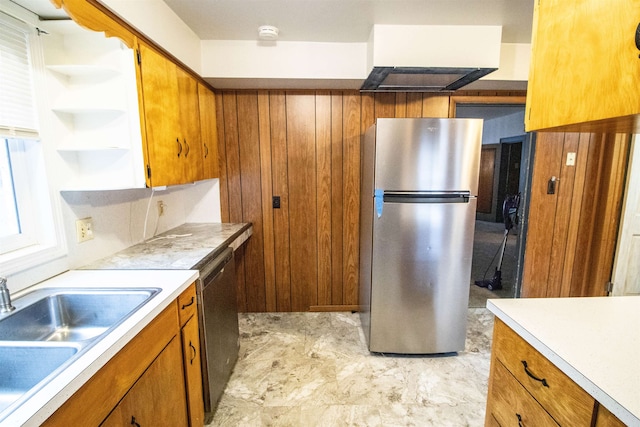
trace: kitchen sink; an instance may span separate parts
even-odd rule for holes
[[[31,390],[39,383],[50,375],[72,358],[81,348],[77,345],[61,345],[51,346],[46,344],[12,343],[0,343],[0,367],[2,378],[0,382],[0,413],[22,397]]]
[[[123,321],[140,306],[153,297],[159,290],[155,288],[129,289],[79,289],[52,288],[36,290],[14,301],[17,311],[0,318],[0,340],[19,341],[53,341],[62,342],[91,340]]]
[[[160,292],[159,288],[43,288],[31,292],[14,300],[15,311],[0,315],[0,421],[69,366],[88,349],[101,339],[107,332],[115,328]]]

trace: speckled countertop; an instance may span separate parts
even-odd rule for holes
[[[121,270],[138,269],[170,270],[197,269],[207,260],[217,256],[229,245],[235,249],[246,241],[252,235],[252,225],[248,223],[187,223],[107,257],[82,267],[84,270],[107,269],[117,269]]]

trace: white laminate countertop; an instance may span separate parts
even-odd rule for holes
[[[640,427],[640,296],[619,297],[548,298],[516,299],[492,299],[487,301],[487,308],[597,400],[628,426]]]
[[[54,277],[12,296],[15,300],[25,293],[42,288],[60,287],[65,288],[159,288],[160,292],[123,322],[113,329],[94,344],[83,354],[35,393],[13,405],[0,414],[0,426],[38,426],[53,413],[137,334],[145,327],[187,288],[199,276],[196,270],[86,270],[73,270]]]

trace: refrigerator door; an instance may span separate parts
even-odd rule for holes
[[[374,188],[380,188],[386,191],[448,191],[469,190],[473,195],[477,194],[477,186],[479,167],[480,146],[483,123],[482,119],[421,119],[399,118],[387,119],[381,118],[376,121]]]
[[[382,216],[373,215],[372,234],[370,308],[368,315],[369,348],[372,352],[413,354],[457,352],[464,349],[466,331],[476,199],[472,197],[465,202],[439,203],[384,203]]]

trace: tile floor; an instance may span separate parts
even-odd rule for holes
[[[358,313],[246,313],[240,315],[241,348],[238,362],[210,426],[470,426],[483,426],[488,381],[493,315],[484,308],[469,308],[466,349],[454,356],[418,356],[372,355],[367,351]]]

